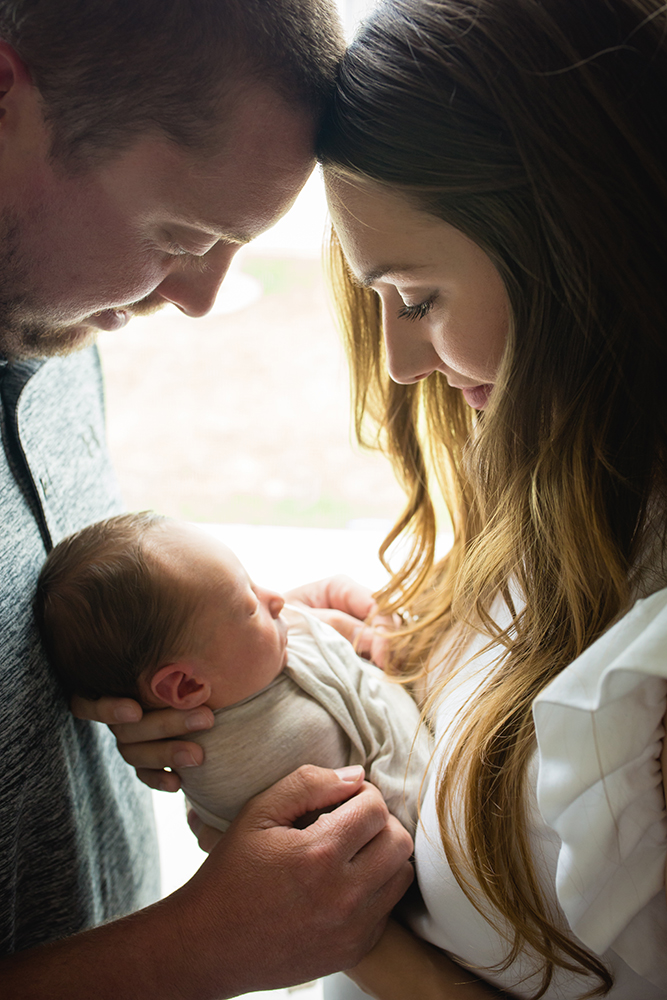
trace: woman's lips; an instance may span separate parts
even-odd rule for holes
[[[493,387],[491,383],[477,386],[462,388],[462,392],[466,401],[470,407],[480,410],[487,406]]]

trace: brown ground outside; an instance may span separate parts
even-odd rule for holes
[[[404,501],[386,459],[363,452],[351,444],[348,379],[345,361],[329,309],[320,262],[256,256],[246,250],[242,269],[259,280],[265,290],[260,300],[240,312],[191,320],[174,311],[134,321],[124,331],[103,335],[100,342],[106,381],[109,442],[127,505],[132,509],[153,508],[167,514],[200,521],[342,527],[355,518],[395,519]]]

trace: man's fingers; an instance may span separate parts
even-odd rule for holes
[[[170,708],[147,712],[139,723],[112,725],[112,730],[119,744],[135,744],[169,739],[210,728],[213,724],[214,719],[212,711],[203,705],[189,712]]]
[[[304,765],[275,784],[271,788],[252,799],[245,809],[251,822],[257,827],[263,828],[271,826],[290,826],[304,814],[329,808],[347,799],[358,791],[364,781],[364,768],[356,766],[334,770],[308,765]]]
[[[412,866],[409,862],[414,849],[414,844],[411,836],[396,817],[389,814],[386,824],[380,832],[357,851],[352,860],[352,864],[358,867],[362,867],[369,873],[376,869],[378,873],[378,888],[382,887],[386,880],[386,871],[402,870],[408,875],[405,862],[412,871]]]
[[[407,861],[402,864],[400,868],[384,882],[367,904],[369,908],[384,916],[388,915],[401,900],[410,887],[415,877],[414,865]],[[380,936],[384,923],[378,925],[375,940]]]
[[[143,713],[141,706],[131,699],[105,697],[95,700],[89,700],[74,695],[70,704],[71,711],[77,718],[100,722],[110,726],[118,742],[132,744],[172,738],[190,733],[207,729],[213,725],[214,719],[212,711],[205,706],[200,706],[190,711],[184,711],[171,708],[160,709]]]
[[[320,816],[311,828],[315,839],[325,834],[339,845],[342,855],[349,860],[359,856],[371,843],[377,843],[377,848],[369,858],[369,862],[383,854],[384,846],[392,837],[398,841],[396,854],[409,858],[413,848],[411,838],[400,824],[389,813],[385,802],[377,787],[365,781],[358,793],[329,812]],[[396,829],[401,830],[397,838],[394,833]],[[396,859],[396,864],[400,863],[401,858]],[[388,825],[390,832],[387,836]]]
[[[175,740],[159,740],[154,742],[138,743],[118,743],[118,749],[126,762],[136,769],[153,769],[160,770],[166,767],[181,769],[197,766],[203,762],[204,754],[202,747],[197,744]]]
[[[177,792],[181,786],[181,782],[177,773],[168,771],[144,768],[137,768],[136,773],[138,778],[149,787],[158,790],[168,792]]]
[[[334,771],[305,765],[252,800],[243,811],[241,821],[252,825],[255,829],[291,826],[303,814],[327,809],[335,805],[334,809],[319,816],[316,821],[298,833],[303,848],[310,844],[322,852],[321,864],[327,864],[326,853],[338,859],[337,863],[355,860],[357,867],[365,871],[366,892],[375,892],[385,884],[387,871],[394,872],[408,862],[413,850],[412,838],[395,817],[390,815],[383,797],[376,787],[363,780],[363,767],[351,767]]]
[[[143,713],[141,707],[136,701],[126,698],[115,698],[105,697],[95,700],[86,699],[79,696],[74,696],[71,701],[70,706],[72,713],[76,718],[93,721],[101,722],[108,725],[119,723],[138,723],[142,718]]]

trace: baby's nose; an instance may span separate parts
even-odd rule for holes
[[[269,610],[273,618],[277,618],[280,614],[285,604],[285,600],[283,596],[274,592],[270,592],[268,596],[268,604]]]

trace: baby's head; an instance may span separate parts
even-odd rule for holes
[[[280,616],[284,601],[279,594],[256,587],[230,549],[196,527],[149,513],[121,515],[88,527],[62,541],[50,554],[39,577],[35,602],[36,620],[48,655],[67,692],[90,698],[109,696],[136,698],[146,709],[169,706],[188,710],[204,703],[213,709],[233,704],[262,689],[280,673],[286,661],[286,624]]]

